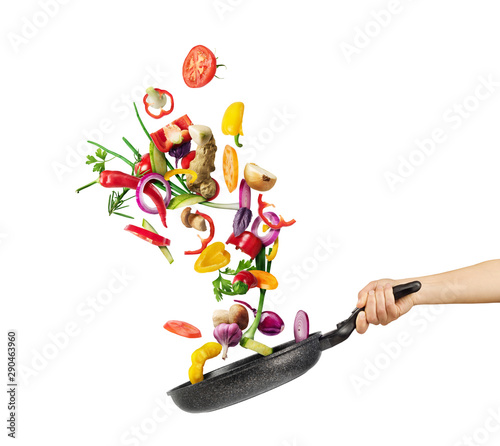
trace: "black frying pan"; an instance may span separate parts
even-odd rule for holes
[[[195,384],[187,382],[167,392],[178,407],[185,411],[192,413],[214,411],[235,404],[275,388],[300,376],[314,366],[321,356],[322,351],[334,346],[346,340],[355,329],[357,315],[364,309],[356,308],[346,320],[338,324],[336,329],[323,335],[319,332],[313,333],[305,340],[298,343],[291,341],[274,347],[272,355],[264,356],[257,354],[212,371],[204,375],[204,380]],[[399,285],[393,288],[395,300],[419,291],[421,287],[421,282],[415,281],[410,283]]]

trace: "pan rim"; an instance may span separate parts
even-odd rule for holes
[[[167,395],[171,396],[183,389],[200,389],[204,386],[209,385],[215,381],[227,378],[240,371],[242,367],[245,367],[248,371],[257,366],[262,362],[273,360],[284,354],[301,347],[314,341],[318,341],[318,349],[319,347],[319,340],[323,332],[318,331],[311,334],[305,340],[298,342],[292,340],[278,345],[272,348],[278,350],[267,356],[263,356],[257,353],[241,359],[235,362],[213,370],[205,374],[203,380],[197,383],[193,384],[189,381],[185,382],[182,384],[167,391]],[[221,370],[228,367],[227,371],[223,371]]]

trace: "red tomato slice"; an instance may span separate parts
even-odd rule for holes
[[[183,65],[183,78],[187,86],[191,88],[199,88],[204,86],[210,82],[215,76],[217,61],[216,63],[216,58],[212,51],[204,46],[198,45],[191,49],[186,58]]]
[[[201,333],[199,329],[192,325],[186,322],[174,320],[169,320],[164,326],[165,329],[173,333],[184,337],[191,338],[196,338],[201,337]]]

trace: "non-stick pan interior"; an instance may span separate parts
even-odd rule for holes
[[[215,410],[237,403],[277,387],[301,375],[311,368],[318,360],[321,354],[319,339],[322,333],[318,332],[310,335],[306,340],[299,343],[292,341],[273,347],[273,352],[270,356],[253,355],[205,374],[204,380],[196,384],[187,382],[169,391],[168,394],[180,408],[189,412],[203,412]]]

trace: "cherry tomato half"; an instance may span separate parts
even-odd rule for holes
[[[142,157],[140,161],[135,164],[134,170],[135,174],[141,176],[147,173],[151,173],[152,172],[152,168],[151,164],[150,155],[151,154],[147,153],[142,156]]]
[[[181,163],[181,167],[184,169],[189,169],[190,164],[193,159],[195,158],[196,154],[196,150],[191,150],[187,155],[183,157]]]
[[[216,57],[211,50],[202,45],[198,45],[191,49],[186,58],[183,65],[183,78],[187,86],[191,88],[199,88],[204,86],[210,82],[214,78],[217,67]]]
[[[201,337],[201,333],[199,329],[192,325],[186,322],[174,320],[169,320],[164,326],[165,329],[175,334],[189,338],[196,338]]]

